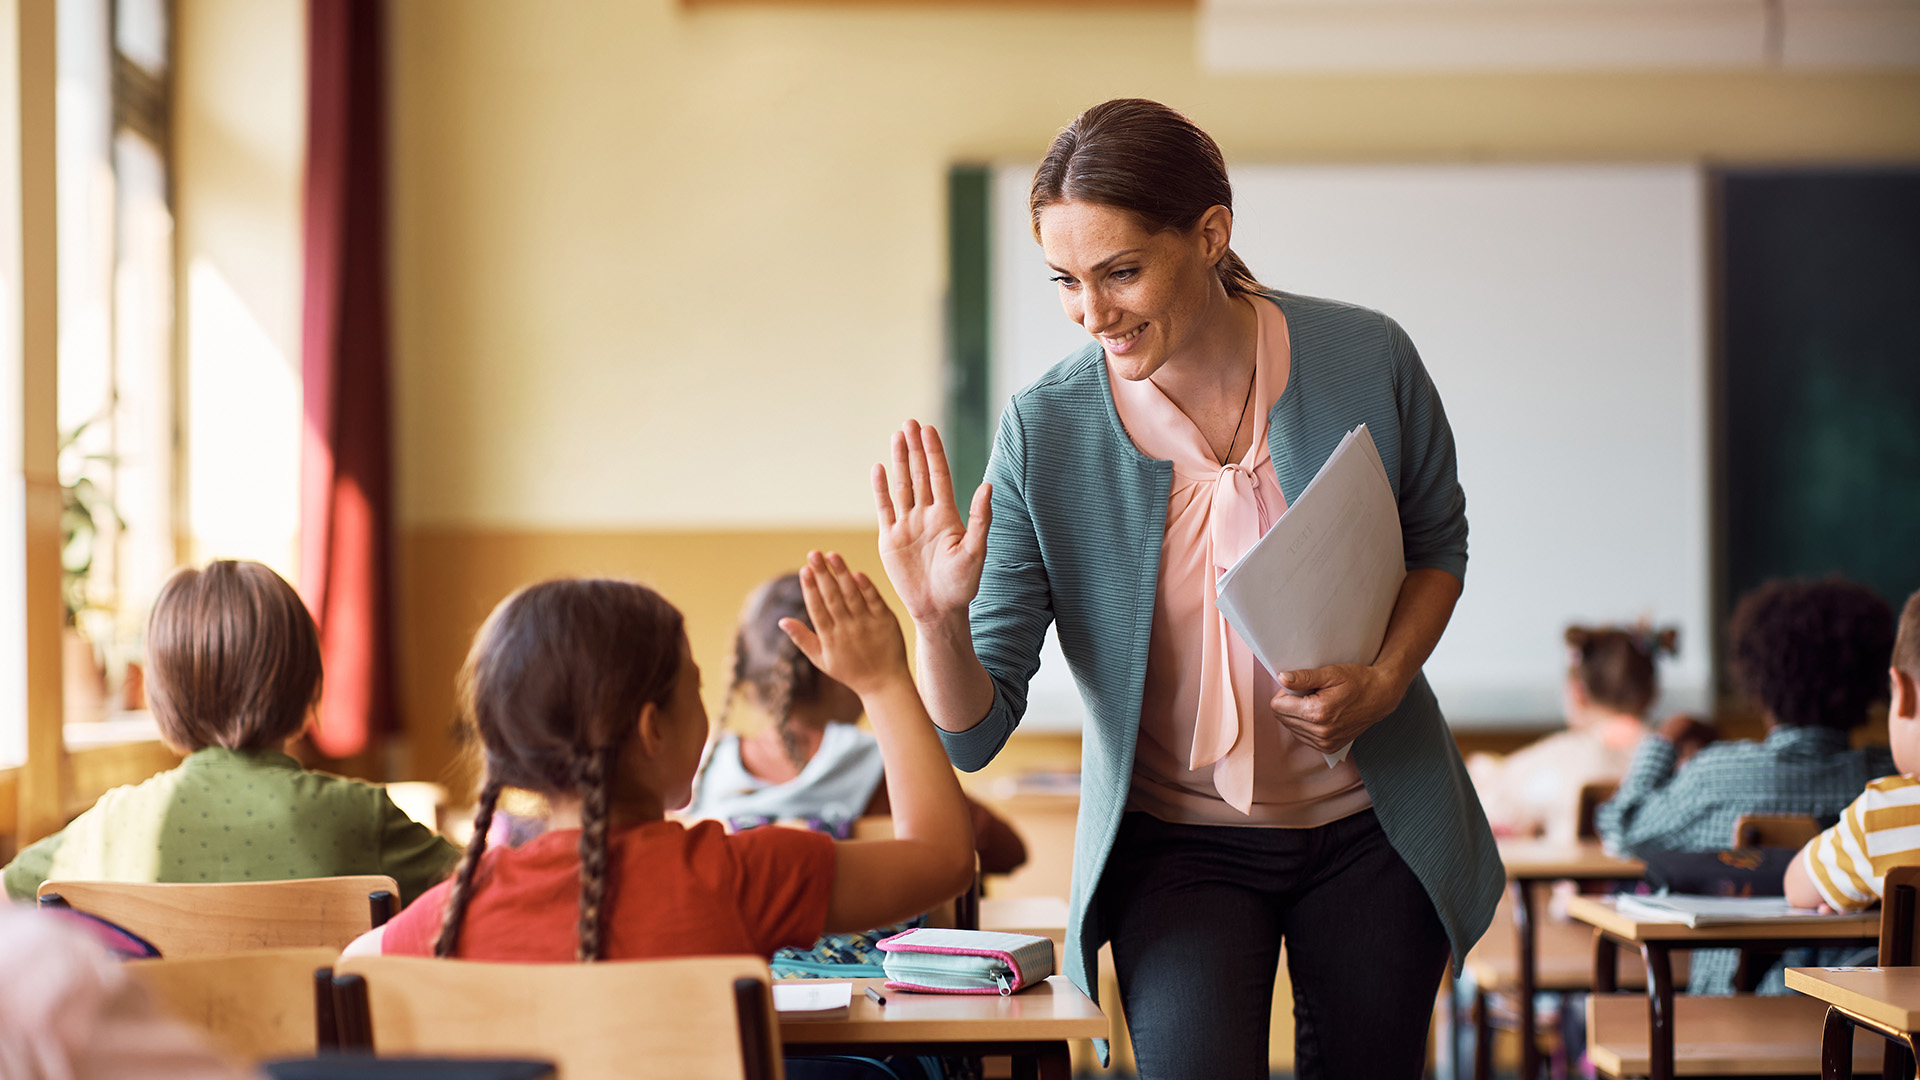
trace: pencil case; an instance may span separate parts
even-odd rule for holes
[[[1012,933],[935,928],[916,928],[881,940],[876,947],[885,952],[883,963],[889,989],[919,992],[1008,995],[1051,976],[1053,967],[1053,943],[1050,938]]]

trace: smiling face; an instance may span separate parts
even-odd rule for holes
[[[1047,263],[1053,272],[1065,314],[1101,342],[1113,372],[1130,382],[1145,379],[1191,348],[1214,311],[1228,299],[1214,267],[1227,251],[1231,228],[1231,212],[1219,205],[1208,210],[1192,230],[1148,231],[1132,214],[1112,207],[1079,201],[1062,201],[1047,206],[1038,217],[1038,235]]]

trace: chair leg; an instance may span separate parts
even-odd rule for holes
[[[391,892],[382,889],[370,892],[368,896],[369,902],[370,926],[376,928],[385,925],[395,914],[395,898]]]
[[[743,977],[733,982],[735,1005],[744,1070],[744,1080],[771,1080],[778,1075],[777,1036],[773,1028],[771,999],[769,985],[760,979]]]
[[[340,1050],[350,1052],[356,1051],[370,1053],[375,1050],[367,988],[364,978],[356,974],[334,975],[332,982],[335,1020]]]
[[[315,1004],[316,1042],[317,1054],[339,1051],[339,1034],[333,992],[333,973],[331,967],[320,967],[313,972]]]
[[[1475,1035],[1474,1060],[1474,1080],[1491,1080],[1493,1072],[1493,1028],[1489,1012],[1488,996],[1485,990],[1476,986],[1472,1006],[1472,1019]]]
[[[1821,1058],[1822,1064],[1822,1080],[1852,1080],[1853,1034],[1853,1025],[1840,1009],[1829,1007],[1823,1029]]]
[[[1907,1046],[1901,1042],[1888,1039],[1883,1053],[1882,1080],[1915,1080],[1915,1064]]]

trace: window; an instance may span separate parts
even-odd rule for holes
[[[69,724],[103,719],[143,708],[140,662],[145,617],[153,597],[175,564],[175,496],[174,229],[170,187],[169,8],[166,0],[58,0],[57,168],[59,281],[58,374],[59,477],[63,493],[62,536],[63,597],[69,624],[63,642],[65,712]]]

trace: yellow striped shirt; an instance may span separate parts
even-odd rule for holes
[[[1863,910],[1881,899],[1887,870],[1895,866],[1920,864],[1920,776],[1889,776],[1871,782],[1834,825],[1808,843],[1805,862],[1824,901],[1838,912]]]

